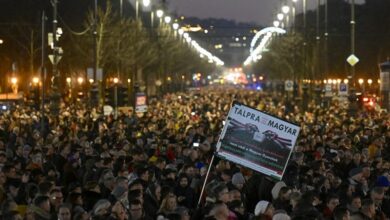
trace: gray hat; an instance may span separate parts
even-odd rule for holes
[[[280,181],[276,183],[272,189],[271,192],[273,199],[277,199],[279,195],[279,193],[282,187],[286,187],[286,184],[282,181]]]
[[[112,192],[112,194],[115,198],[119,200],[125,193],[127,191],[125,187],[121,186],[116,186]]]
[[[95,204],[93,208],[93,215],[95,216],[100,215],[100,212],[105,209],[108,211],[110,210],[108,210],[111,205],[110,201],[105,199],[101,199],[99,200],[95,203]]]
[[[245,183],[245,179],[242,173],[240,172],[236,173],[235,173],[232,178],[232,180],[231,180],[233,185],[243,184]]]

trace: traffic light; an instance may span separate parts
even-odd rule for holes
[[[99,102],[99,89],[97,84],[93,84],[91,85],[90,96],[92,106],[97,106]]]
[[[109,87],[105,89],[104,101],[105,105],[109,105],[113,107],[115,106],[115,87]]]
[[[127,106],[128,102],[128,88],[126,87],[118,86],[118,92],[117,90],[118,94],[118,106]]]

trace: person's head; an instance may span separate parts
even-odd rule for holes
[[[67,204],[63,204],[59,206],[57,215],[59,220],[71,220],[71,210],[70,206],[66,205]]]
[[[179,179],[179,183],[180,187],[185,188],[188,186],[189,186],[189,179],[187,175],[186,174],[182,174],[181,176],[180,174],[178,181]]]
[[[290,216],[287,214],[285,210],[276,210],[272,218],[272,220],[291,220]]]
[[[96,202],[93,208],[93,210],[92,215],[96,217],[106,216],[109,213],[111,205],[110,201],[109,201],[105,199],[101,199]]]
[[[177,205],[177,199],[174,193],[169,192],[169,193],[166,194],[163,199],[160,207],[160,211],[165,212],[172,212],[176,209]]]
[[[127,214],[125,208],[121,202],[119,201],[117,201],[112,207],[111,211],[112,215],[115,215],[117,220],[123,220],[127,219]]]
[[[301,198],[301,194],[298,192],[292,192],[290,195],[290,205],[294,208],[296,207],[298,203]]]
[[[230,201],[228,200],[230,200],[228,187],[223,183],[219,183],[219,184],[215,186],[214,191],[214,192],[216,196],[217,200],[226,203]]]
[[[128,189],[128,181],[127,177],[122,176],[118,176],[115,180],[115,185],[117,186],[121,186],[127,189],[126,190]]]
[[[329,210],[333,212],[333,211],[339,204],[339,197],[336,195],[334,194],[330,194],[332,195],[329,195],[326,201],[326,205],[329,209]]]
[[[380,205],[384,197],[385,192],[384,191],[383,187],[374,187],[370,192],[370,197],[372,200],[376,205]]]
[[[11,212],[3,213],[2,218],[2,219],[7,220],[23,220],[23,218],[19,212],[17,211],[12,211]]]
[[[147,189],[147,193],[151,194],[157,201],[161,201],[161,187],[160,185],[156,183],[153,183],[149,185]]]
[[[352,208],[357,210],[361,208],[362,204],[361,197],[358,195],[353,195],[350,199],[348,203],[348,205],[352,207]]]
[[[231,200],[233,201],[229,202],[229,209],[237,213],[239,213],[243,215],[244,215],[245,211],[245,207],[242,201],[240,200]]]
[[[144,188],[142,184],[142,181],[139,179],[137,179],[133,181],[129,184],[128,190],[131,191],[136,190],[140,190],[142,194],[144,192]]]
[[[237,189],[233,189],[229,191],[230,197],[230,201],[236,201],[234,200],[240,201],[242,200],[242,196],[240,191]]]
[[[362,168],[358,167],[359,168],[353,168],[353,169],[349,171],[349,175],[350,177],[351,178],[356,181],[360,182],[364,179],[363,178]]]
[[[278,198],[282,200],[289,200],[290,198],[291,192],[292,192],[290,188],[288,187],[282,187],[279,192]]]
[[[304,161],[304,154],[301,152],[295,152],[293,155],[293,159],[298,165],[302,165]]]
[[[53,189],[52,191],[51,189],[50,196],[50,204],[57,209],[58,209],[58,208],[63,202],[63,195],[60,189]]]
[[[347,208],[343,207],[336,207],[333,212],[333,219],[336,220],[349,220],[350,218],[350,214]]]
[[[144,181],[148,182],[149,181],[149,177],[150,175],[149,171],[147,167],[140,167],[137,169],[137,173],[138,177]]]
[[[270,202],[263,200],[262,200],[258,202],[255,207],[255,211],[254,212],[255,216],[265,215],[266,216],[272,217],[274,212],[274,208],[272,204]]]
[[[50,212],[50,204],[49,197],[47,196],[39,196],[34,199],[34,205],[42,209],[47,212]]]
[[[115,179],[113,174],[111,170],[108,169],[104,171],[103,172],[101,176],[101,179],[100,179],[104,186],[111,190],[114,188],[115,183]]]
[[[238,189],[240,190],[242,189],[245,182],[245,179],[242,173],[240,172],[234,174],[231,181],[234,186]]]
[[[226,204],[222,202],[217,202],[219,203],[216,203],[210,212],[210,216],[212,216],[216,219],[218,220],[221,219],[227,219],[229,215],[229,210]]]
[[[142,218],[143,214],[143,207],[140,201],[135,199],[136,200],[131,200],[129,203],[129,212],[132,220],[137,220]]]
[[[371,199],[366,199],[362,201],[362,209],[361,207],[362,212],[369,216],[370,217],[374,216],[376,212],[375,205],[374,201]]]

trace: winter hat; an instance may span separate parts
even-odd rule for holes
[[[112,194],[116,199],[120,200],[121,198],[127,190],[125,187],[121,186],[116,186],[113,191]]]
[[[389,187],[390,185],[390,183],[387,177],[385,176],[380,176],[377,178],[376,185],[376,186],[383,187]]]
[[[254,216],[259,216],[260,214],[264,214],[266,211],[268,207],[269,203],[268,201],[262,200],[258,202],[255,208],[254,214],[256,215]]]
[[[280,181],[276,183],[272,189],[271,193],[274,200],[278,198],[279,194],[280,191],[282,187],[286,187],[286,184],[282,181]]]
[[[274,215],[272,219],[273,220],[289,220],[291,219],[290,216],[284,213],[278,213]]]
[[[353,169],[349,171],[349,176],[352,177],[361,173],[362,173],[362,168],[358,167],[359,168],[353,168]]]
[[[100,200],[96,202],[93,208],[93,216],[101,215],[100,214],[100,213],[102,210],[106,210],[109,211],[108,209],[110,208],[111,204],[109,200],[104,199],[100,199]]]
[[[231,180],[233,185],[244,184],[245,182],[245,180],[243,174],[240,172],[236,173],[235,173],[232,178],[232,180]]]

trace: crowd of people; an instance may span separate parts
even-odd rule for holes
[[[58,115],[45,114],[25,107],[18,107],[9,112],[0,112],[0,188],[1,220],[55,220],[119,219],[142,220],[210,219],[225,220],[270,219],[280,220],[297,219],[386,219],[390,217],[390,114],[385,111],[368,111],[361,109],[353,117],[348,114],[348,110],[335,99],[327,109],[312,103],[304,110],[292,100],[286,100],[279,94],[233,89],[205,89],[197,92],[169,94],[159,99],[151,99],[148,104],[148,112],[140,116],[130,110],[122,112],[117,116],[101,114],[98,110],[75,106],[62,106]],[[224,121],[233,101],[237,101],[299,125],[302,129],[281,182],[270,177],[222,159],[217,158],[210,164]],[[209,166],[210,172],[201,198],[202,189]]]

